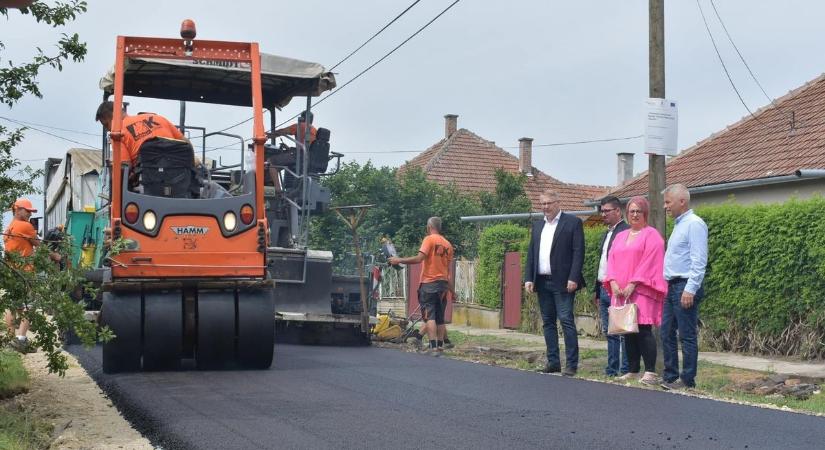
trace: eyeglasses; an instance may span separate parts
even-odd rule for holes
[[[643,213],[643,211],[641,210],[628,210],[628,215],[642,215]]]
[[[601,214],[607,214],[614,211],[618,210],[618,208],[607,208],[609,209],[602,208],[600,211]]]
[[[558,203],[558,201],[552,201],[548,202],[540,202],[540,205],[543,206],[547,206],[552,205]]]

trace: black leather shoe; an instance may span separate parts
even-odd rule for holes
[[[577,371],[576,369],[566,368],[562,371],[562,375],[568,377],[572,377],[576,375]]]
[[[544,373],[557,373],[561,371],[561,368],[557,366],[552,366],[548,364],[547,364],[541,369],[539,369],[539,372]]]

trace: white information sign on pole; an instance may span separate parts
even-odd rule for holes
[[[646,100],[645,141],[645,152],[650,154],[674,156],[678,153],[677,143],[678,131],[678,109],[675,101],[658,98],[650,98]]]

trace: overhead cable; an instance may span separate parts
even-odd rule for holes
[[[411,4],[403,11],[399,14],[382,28],[357,48],[350,53],[344,58],[334,65],[329,69],[330,72],[343,63],[347,60],[376,37],[384,31],[401,17],[405,14],[417,4],[421,1],[417,0]]]
[[[747,105],[732,79],[724,61],[720,53],[705,16],[699,0],[695,0],[699,9],[702,19],[715,51],[730,84],[741,103],[752,117],[756,118],[753,113]]]
[[[773,99],[768,95],[746,61],[745,59],[734,42],[723,21],[717,9],[713,0],[709,0],[717,18],[721,25],[727,36],[729,41],[735,50],[744,65],[753,79],[768,101],[772,103]]]
[[[332,71],[347,60],[370,42],[411,9],[422,0],[416,0],[393,19],[374,34],[367,40],[341,60],[331,67],[328,71]],[[254,118],[254,116],[218,131],[223,132],[241,125],[248,122]]]
[[[336,94],[387,58],[434,22],[459,2],[461,0],[455,0],[438,14],[424,25],[391,50],[379,59],[370,65],[344,84],[317,101],[314,106],[316,106],[322,103],[332,96]],[[291,121],[300,116],[300,112],[285,121],[277,125],[276,128],[281,126]]]
[[[50,132],[45,131],[35,127],[31,126],[19,121],[2,116],[0,116],[0,120],[1,119],[17,124],[24,127],[53,137],[59,139],[76,144],[81,145],[87,148],[96,150],[100,148],[94,146],[67,138]]]

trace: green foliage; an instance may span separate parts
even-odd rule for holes
[[[28,388],[29,382],[28,374],[22,364],[21,356],[15,352],[4,350],[0,350],[0,399],[9,398],[23,392]]]
[[[47,245],[40,245],[32,256],[22,258],[15,254],[6,254],[0,260],[0,311],[10,310],[17,312],[18,319],[27,318],[31,323],[31,331],[36,334],[30,344],[46,353],[48,370],[63,375],[67,367],[67,362],[59,347],[62,333],[72,328],[85,344],[92,344],[96,336],[94,325],[84,319],[83,308],[70,297],[69,293],[83,288],[84,273],[80,268],[60,269],[51,258],[61,253],[65,259],[70,253],[70,242],[65,241],[51,252]],[[49,57],[38,47],[36,55],[30,63],[18,64],[8,61],[0,71],[0,101],[11,108],[26,94],[42,97],[36,81],[40,70],[44,65],[62,71],[62,64],[68,60],[81,61],[86,54],[86,47],[77,36],[63,34],[57,43],[57,52]],[[16,198],[34,193],[34,181],[42,173],[28,168],[15,170],[21,163],[12,154],[13,148],[22,141],[25,129],[9,130],[0,126],[0,207],[5,210]],[[73,0],[67,3],[56,2],[54,7],[38,0],[19,11],[24,16],[29,15],[39,22],[55,27],[66,25],[87,9],[84,1]],[[0,346],[10,338],[4,329],[0,336]],[[0,13],[9,20],[9,11],[0,7]],[[0,52],[6,47],[0,41]],[[0,374],[5,369],[0,365]]]
[[[494,193],[486,192],[479,193],[479,200],[481,205],[482,213],[488,215],[516,213],[525,213],[531,211],[532,206],[524,190],[524,185],[527,179],[526,175],[522,173],[514,174],[499,168],[495,170],[496,187]]]
[[[476,228],[471,224],[460,222],[460,216],[478,214],[479,208],[475,199],[458,192],[453,186],[443,187],[428,180],[420,169],[409,169],[399,176],[395,170],[387,167],[376,168],[371,162],[361,165],[355,161],[343,165],[338,173],[323,180],[324,185],[331,189],[332,206],[374,204],[368,211],[357,231],[364,254],[379,252],[382,237],[390,237],[401,255],[412,255],[416,253],[426,232],[426,222],[429,217],[440,216],[443,222],[443,234],[456,248],[457,256],[474,257],[476,242]],[[310,247],[333,250],[337,272],[353,272],[352,268],[343,267],[347,261],[345,256],[354,252],[351,232],[345,223],[331,210],[313,218],[310,234]]]
[[[601,250],[600,246],[602,237],[606,229],[604,226],[584,227],[585,245],[585,259],[583,269],[583,274],[586,284],[585,288],[578,291],[576,298],[575,311],[579,314],[587,314],[595,316],[598,310],[594,301],[595,297],[593,284],[596,280],[599,262],[601,255]]]
[[[32,412],[26,410],[12,402],[0,404],[0,449],[9,450],[24,450],[48,448],[51,441],[52,426],[44,421],[33,416]]]
[[[819,197],[804,201],[793,200],[781,205],[744,206],[729,204],[701,208],[696,211],[709,225],[709,262],[704,284],[705,298],[701,307],[701,317],[704,324],[703,336],[706,342],[719,349],[799,355],[805,357],[824,357],[825,349],[821,344],[825,338],[825,231],[825,199]]]
[[[39,98],[43,97],[37,85],[37,78],[41,67],[46,66],[62,70],[62,63],[70,59],[76,62],[82,61],[86,53],[86,43],[80,42],[78,34],[71,35],[62,34],[57,43],[57,53],[50,55],[45,54],[42,49],[37,48],[37,53],[30,62],[18,65],[9,60],[8,67],[0,68],[0,101],[11,107],[26,94],[31,94]],[[29,6],[20,10],[23,15],[31,14],[36,21],[48,24],[53,27],[63,26],[75,19],[77,15],[86,11],[88,5],[83,1],[73,0],[66,4],[57,2],[56,6],[52,7],[41,1],[36,1]],[[0,8],[0,13],[8,18],[8,11],[4,8]],[[4,45],[0,41],[0,50],[4,50]]]
[[[525,227],[507,223],[490,226],[483,231],[479,240],[479,254],[478,265],[476,269],[476,290],[477,302],[482,305],[493,308],[501,307],[501,268],[505,252],[512,251],[520,251],[522,255],[522,264],[529,244],[529,230]]]

